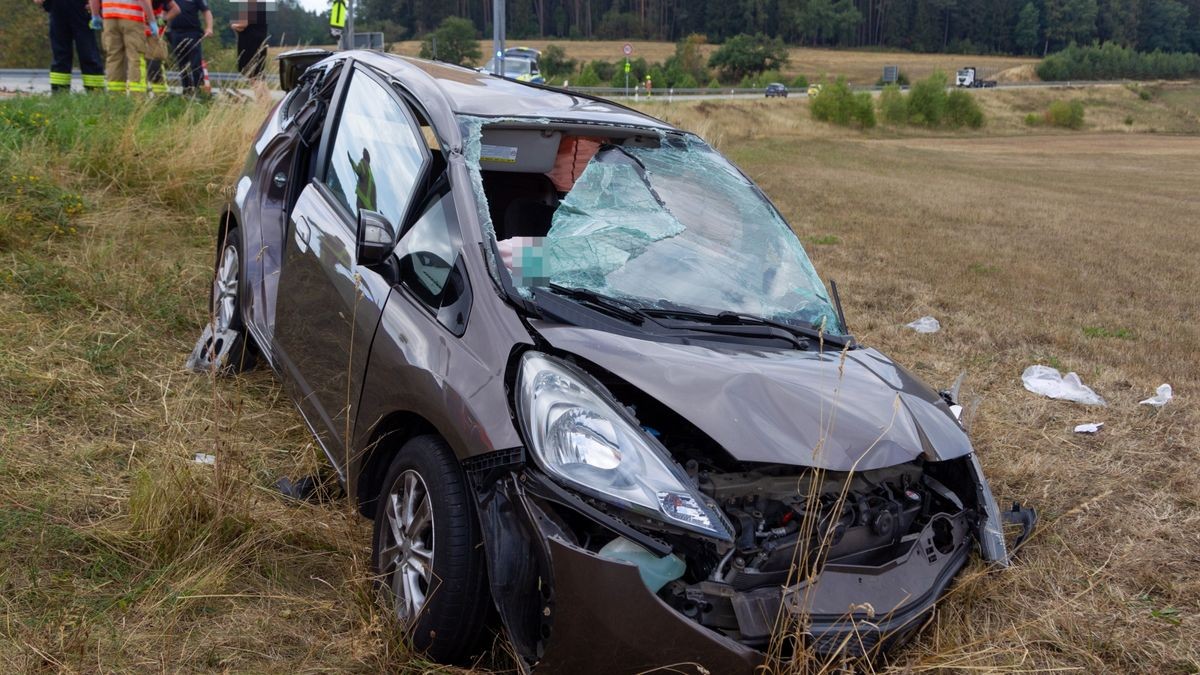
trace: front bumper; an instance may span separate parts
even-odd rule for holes
[[[945,518],[937,533],[932,522],[912,539],[907,553],[879,566],[828,563],[814,583],[795,585],[782,592],[776,586],[741,592],[724,585],[727,597],[714,600],[737,618],[738,629],[728,635],[689,618],[646,588],[635,565],[605,558],[576,545],[552,511],[571,506],[553,498],[548,504],[529,475],[501,470],[477,484],[493,596],[518,653],[542,672],[606,673],[643,672],[670,666],[674,672],[752,673],[766,661],[764,651],[781,615],[789,619],[788,629],[818,661],[835,654],[853,657],[876,654],[908,639],[919,629],[968,557],[974,543],[964,513]]]

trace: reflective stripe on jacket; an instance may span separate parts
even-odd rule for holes
[[[103,19],[118,19],[136,21],[142,23],[146,20],[144,8],[139,4],[109,0],[102,0],[101,7],[101,14]]]

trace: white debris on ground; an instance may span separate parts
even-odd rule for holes
[[[215,455],[203,453],[196,453],[193,460],[195,463],[213,465],[216,459]]]
[[[1078,425],[1074,427],[1074,432],[1082,434],[1096,434],[1105,423],[1101,422],[1099,423],[1087,423]]]
[[[1157,407],[1161,407],[1171,400],[1173,396],[1172,388],[1169,384],[1165,383],[1157,387],[1155,396],[1141,401],[1138,404],[1145,405],[1149,405]]]
[[[1083,384],[1076,372],[1070,372],[1064,376],[1056,369],[1041,365],[1034,365],[1027,368],[1022,375],[1022,380],[1025,388],[1034,393],[1051,398],[1072,401],[1087,405],[1106,405],[1105,401],[1090,388]]]
[[[940,329],[940,324],[938,320],[931,316],[924,316],[905,325],[918,333],[926,334],[938,332]]]

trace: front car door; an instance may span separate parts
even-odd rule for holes
[[[416,121],[393,87],[361,64],[347,70],[340,86],[337,114],[329,116],[313,179],[305,186],[291,214],[280,278],[273,346],[285,381],[306,420],[337,467],[346,465],[346,449],[371,342],[393,280],[386,271],[356,265],[355,257],[359,211],[366,209],[379,212],[400,232],[410,215],[416,196],[421,193],[432,158]]]

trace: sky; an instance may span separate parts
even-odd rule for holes
[[[300,5],[305,9],[311,11],[322,12],[329,8],[330,3],[329,0],[298,0]]]

